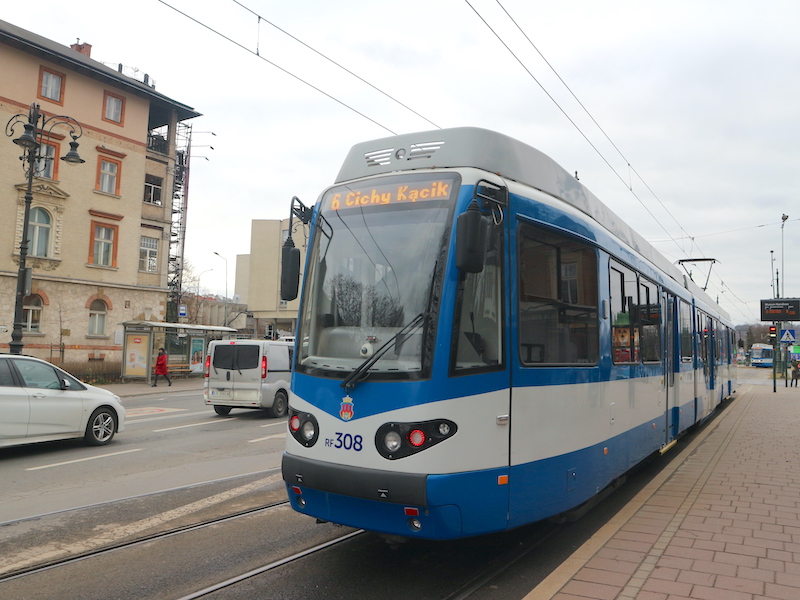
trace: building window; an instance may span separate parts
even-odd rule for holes
[[[105,92],[104,99],[104,109],[103,120],[120,125],[124,123],[125,98],[115,95],[109,92]]]
[[[163,178],[148,174],[145,178],[144,202],[160,206],[162,204],[161,197],[163,182]]]
[[[63,104],[64,81],[64,75],[55,71],[42,67],[40,69],[40,76],[39,97],[59,104]]]
[[[118,232],[118,226],[102,223],[92,222],[92,237],[90,251],[89,263],[94,265],[108,267],[116,267],[117,258]]]
[[[97,183],[97,190],[101,192],[113,195],[119,195],[121,168],[121,162],[109,158],[101,157],[98,164]]]
[[[141,271],[154,273],[158,271],[158,238],[142,236],[140,246],[140,255],[139,270]]]
[[[28,233],[29,252],[31,256],[40,257],[48,257],[49,253],[51,225],[51,218],[48,212],[42,208],[36,207],[31,210],[29,222]]]
[[[50,142],[41,142],[39,150],[38,157],[36,164],[36,175],[43,178],[52,179],[57,179],[57,170],[58,144]]]
[[[38,333],[41,331],[41,324],[42,300],[40,296],[36,294],[32,294],[23,298],[23,331]]]
[[[105,335],[105,328],[107,308],[106,304],[103,300],[97,299],[91,303],[89,310],[89,322],[88,335]]]

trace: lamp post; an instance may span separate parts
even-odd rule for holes
[[[27,180],[27,186],[24,198],[24,212],[19,253],[19,264],[12,336],[9,346],[12,354],[21,354],[23,346],[24,312],[23,305],[24,297],[30,293],[29,287],[30,277],[26,264],[29,243],[28,232],[32,199],[32,187],[34,176],[43,172],[50,157],[41,153],[42,142],[49,140],[53,128],[59,125],[69,128],[69,133],[72,139],[69,152],[60,159],[71,164],[80,164],[85,162],[77,152],[78,144],[77,139],[82,136],[82,127],[74,118],[62,115],[47,116],[41,113],[39,104],[32,103],[27,115],[23,113],[15,114],[6,124],[5,132],[8,137],[14,136],[17,125],[22,125],[24,130],[21,136],[12,141],[23,149],[24,153],[20,158]]]
[[[785,298],[785,281],[786,279],[784,259],[784,230],[785,222],[788,220],[789,216],[785,214],[782,214],[781,235],[781,259],[782,263],[781,268],[781,272],[783,276],[783,282],[781,286],[781,296]]]
[[[227,267],[228,263],[227,259],[215,251],[214,254],[221,258],[225,261],[225,304],[224,313],[225,317],[224,326],[228,327],[228,271]]]

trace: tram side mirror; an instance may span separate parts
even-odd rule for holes
[[[489,219],[483,216],[474,199],[467,210],[457,218],[456,245],[456,264],[459,269],[467,273],[477,273],[482,272],[486,256],[487,240],[489,235],[490,223]]]
[[[296,248],[290,238],[287,238],[286,242],[282,248],[281,259],[281,299],[285,301],[290,301],[296,299],[298,295],[300,268],[300,250]]]

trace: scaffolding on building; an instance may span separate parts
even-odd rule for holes
[[[179,307],[182,303],[183,291],[182,285],[184,266],[184,257],[186,233],[186,221],[188,205],[188,196],[192,129],[191,125],[179,122],[176,131],[176,154],[173,183],[172,198],[172,215],[170,233],[168,283],[169,294],[167,306],[167,322],[178,322],[179,312]]]

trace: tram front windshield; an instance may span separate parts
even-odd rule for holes
[[[323,376],[344,377],[359,368],[371,379],[405,379],[425,376],[425,338],[435,330],[435,310],[452,220],[460,179],[455,173],[442,174],[408,174],[372,179],[330,189],[321,202],[308,263],[298,334],[298,371]]]

